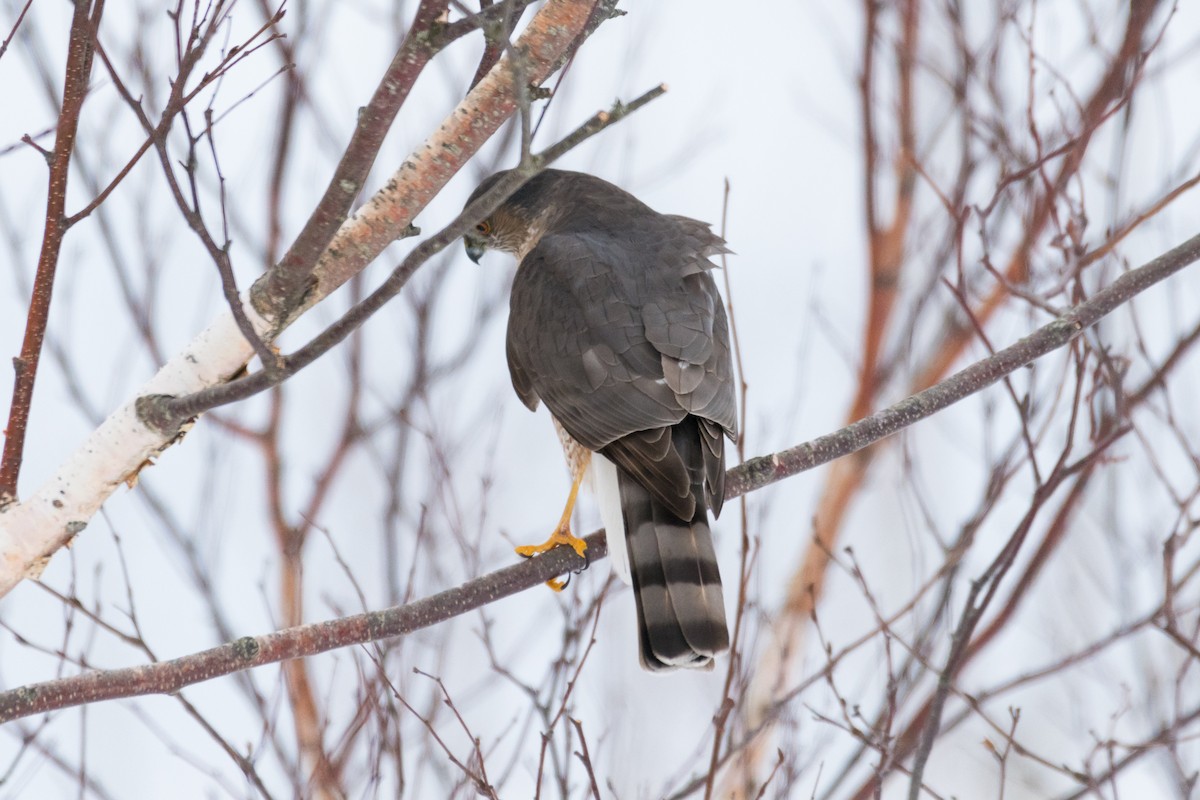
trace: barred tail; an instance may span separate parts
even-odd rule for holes
[[[637,611],[642,666],[654,672],[682,667],[711,669],[713,657],[730,646],[719,571],[702,488],[696,492],[696,510],[691,520],[680,519],[623,470],[618,468],[621,503]]]

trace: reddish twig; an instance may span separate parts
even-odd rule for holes
[[[180,60],[181,68],[162,120],[157,126],[150,119],[141,102],[126,86],[103,47],[97,43],[97,50],[116,89],[139,121],[158,154],[166,183],[186,223],[198,237],[217,268],[223,294],[240,332],[252,346],[266,370],[275,371],[276,356],[266,341],[259,335],[244,309],[236,283],[230,253],[231,243],[226,229],[223,243],[219,244],[209,231],[201,210],[199,193],[196,181],[196,144],[205,133],[195,135],[191,132],[183,90],[189,71],[195,68],[227,18],[225,14],[215,12],[203,28],[193,27],[185,38],[179,31],[176,39],[188,42]],[[171,122],[176,116],[181,117],[187,133],[189,152],[183,169],[188,178],[189,199],[176,176],[167,140]],[[280,10],[275,17],[265,22],[239,47],[231,49],[222,60],[223,69],[228,69],[279,34],[271,34],[270,29],[283,15]],[[209,108],[206,129],[219,186],[223,219],[225,206],[224,178],[220,171],[212,134],[212,121]],[[84,212],[95,206],[102,198],[98,197]],[[266,41],[256,41],[265,34]],[[182,23],[176,17],[176,26]]]
[[[9,46],[12,40],[15,36],[27,13],[32,4],[33,0],[26,0],[26,2],[14,23],[8,35],[0,45],[0,57],[3,57]]]
[[[281,34],[277,32],[268,34],[265,40],[259,41],[284,15],[281,6],[272,18],[251,34],[243,44],[228,51],[216,66],[206,71],[190,90],[186,89],[188,81],[225,17],[218,8],[203,31],[198,27],[190,31],[185,45],[177,34],[177,48],[185,48],[177,53],[178,70],[171,82],[172,89],[157,125],[147,127],[148,136],[109,183],[83,208],[66,219],[66,226],[73,226],[93,213],[111,194],[155,143],[156,138],[164,138],[174,123],[175,118],[199,95],[218,81],[234,66]],[[120,92],[123,84],[115,68],[108,60],[104,47],[99,44],[93,28],[93,45]],[[123,91],[126,101],[140,117],[144,113],[139,99],[132,99],[128,92]]]
[[[86,0],[76,0],[68,46],[62,102],[57,124],[55,144],[50,163],[44,233],[20,355],[13,362],[15,376],[3,454],[0,460],[0,507],[15,501],[39,360],[47,327],[56,271],[66,226],[65,209],[68,175],[82,108],[86,96],[93,60],[92,32],[100,24],[105,0],[95,0],[94,7]]]

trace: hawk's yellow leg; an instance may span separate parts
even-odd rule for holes
[[[520,546],[516,548],[516,553],[524,557],[530,557],[539,555],[559,545],[568,545],[581,557],[585,557],[587,542],[575,536],[570,532],[570,521],[581,484],[590,460],[590,452],[586,451],[576,467],[571,488],[563,513],[557,526],[548,539],[543,544]],[[555,591],[560,591],[565,587],[566,583],[555,578],[546,582],[549,587]]]

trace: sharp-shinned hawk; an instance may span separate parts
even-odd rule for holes
[[[544,401],[553,417],[574,479],[559,527],[545,544],[517,549],[524,556],[567,543],[582,555],[587,544],[570,534],[569,519],[583,474],[592,473],[615,571],[634,586],[642,663],[647,669],[707,668],[729,642],[720,578],[707,513],[720,514],[724,489],[724,436],[736,437],[735,393],[726,318],[708,258],[729,251],[707,224],[684,217],[657,213],[623,190],[596,176],[548,169],[526,182],[466,239],[468,253],[476,262],[488,246],[514,254],[520,259],[513,285],[507,337],[507,361],[516,393],[531,410]],[[486,179],[472,195],[472,200],[490,188],[504,173]]]

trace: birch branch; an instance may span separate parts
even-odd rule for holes
[[[518,109],[513,77],[518,73],[527,81],[542,83],[575,43],[598,7],[595,0],[549,0],[531,21],[513,49],[522,56],[518,70],[507,56],[489,71],[427,141],[413,152],[378,192],[342,225],[316,265],[311,285],[300,304],[277,321],[267,318],[248,301],[243,306],[257,333],[269,342],[281,329],[364,268],[409,226],[416,215],[493,133]],[[254,352],[236,327],[232,313],[227,308],[104,421],[32,496],[0,509],[0,597],[23,579],[39,575],[51,556],[81,532],[108,497],[123,484],[133,485],[140,470],[182,437],[187,427],[163,433],[146,426],[137,414],[137,398],[146,395],[188,395],[228,380],[245,366]]]

